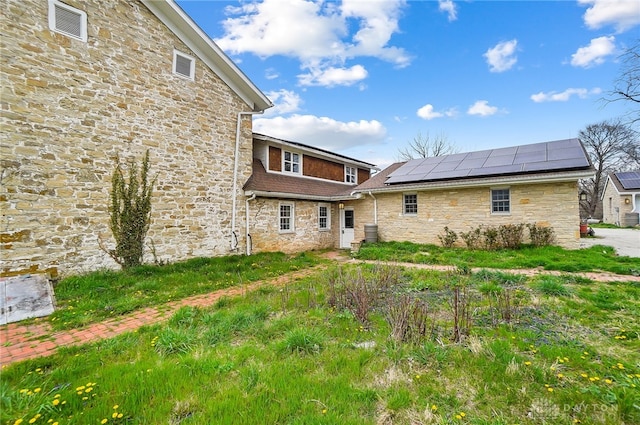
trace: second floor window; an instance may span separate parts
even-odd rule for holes
[[[356,182],[356,169],[355,167],[345,166],[345,182],[355,184]]]
[[[287,151],[284,151],[283,162],[284,162],[283,171],[291,173],[300,173],[300,156],[299,154]]]

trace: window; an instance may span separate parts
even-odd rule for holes
[[[194,81],[195,71],[195,59],[192,57],[176,50],[174,50],[173,61],[173,73],[176,75],[187,78]]]
[[[417,198],[417,194],[403,194],[403,211],[405,215],[416,215],[418,211]]]
[[[294,218],[294,209],[293,204],[283,204],[285,203],[279,205],[279,229],[281,233],[286,233],[293,232],[294,230],[293,222]]]
[[[320,204],[318,211],[318,224],[319,230],[330,230],[331,224],[330,226],[331,220],[331,211],[328,205]]]
[[[284,151],[283,162],[283,171],[292,173],[300,174],[300,154],[287,151]]]
[[[356,178],[356,174],[357,172],[355,167],[345,166],[345,182],[354,184],[357,182]]]
[[[492,213],[497,213],[497,214],[510,212],[510,189],[492,189],[491,191]]]
[[[48,13],[49,29],[55,32],[63,34],[72,38],[86,42],[87,40],[87,16],[85,12],[72,7],[56,0],[49,0],[48,4],[49,6]]]

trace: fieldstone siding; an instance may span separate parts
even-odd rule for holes
[[[603,222],[613,224],[625,226],[626,224],[625,219],[625,215],[632,212],[633,208],[632,194],[624,195],[619,194],[611,181],[608,181],[605,191],[602,198],[603,218]],[[625,203],[625,199],[628,199],[628,204]]]
[[[287,253],[293,253],[316,249],[332,248],[336,245],[339,223],[338,211],[334,204],[311,201],[295,200],[283,200],[268,198],[257,198],[249,203],[249,233],[251,237],[252,252],[279,251]],[[286,233],[280,232],[279,219],[279,207],[281,203],[294,204],[294,231]],[[318,208],[320,204],[328,206],[331,212],[331,230],[318,230]]]
[[[403,193],[376,193],[378,216],[378,238],[383,241],[409,241],[418,243],[439,244],[438,234],[442,234],[445,226],[456,232],[466,232],[481,225],[496,226],[503,224],[534,223],[541,226],[550,226],[554,229],[557,245],[574,250],[579,247],[579,220],[577,183],[573,182],[510,186],[511,206],[511,213],[507,215],[491,214],[491,187],[445,190],[417,191],[418,215],[408,216],[403,215]],[[371,209],[370,203],[366,201],[366,207],[358,213],[363,217]],[[464,242],[459,239],[458,244],[464,247]]]
[[[172,74],[173,49],[197,57],[142,4],[133,0],[67,0],[67,4],[86,12],[88,17],[88,42],[82,42],[48,30],[48,3],[43,0],[4,0],[1,33],[2,132],[0,136],[1,180],[0,184],[2,275],[42,271],[73,273],[116,265],[100,248],[99,240],[112,247],[108,209],[110,181],[117,156],[123,161],[134,158],[139,162],[146,150],[150,150],[151,171],[158,176],[153,199],[152,220],[148,240],[153,239],[159,260],[177,260],[197,256],[220,255],[230,253],[233,170],[237,113],[251,109],[226,84],[197,58],[194,82]],[[236,227],[240,253],[244,250],[244,197],[240,189],[251,173],[252,153],[251,117],[245,116],[242,123],[237,192],[238,200]]]

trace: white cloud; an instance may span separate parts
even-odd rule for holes
[[[615,51],[615,36],[603,36],[591,40],[590,44],[585,47],[580,47],[572,56],[571,65],[587,68],[596,65],[602,64],[607,56],[612,55]]]
[[[225,10],[229,16],[223,23],[225,34],[214,41],[226,52],[233,55],[244,53],[252,53],[261,57],[281,55],[300,59],[302,69],[311,70],[311,74],[338,69],[344,66],[345,61],[363,56],[378,58],[390,62],[399,67],[407,66],[411,59],[402,48],[388,45],[392,35],[399,31],[398,23],[402,9],[406,5],[404,0],[369,1],[353,0],[344,0],[340,3],[305,0],[265,0],[261,2],[246,3],[238,7],[229,7]],[[354,33],[348,31],[354,24],[359,29]]]
[[[599,94],[603,91],[599,88],[595,88],[590,90],[583,88],[569,88],[562,92],[554,92],[554,91],[545,93],[541,92],[531,95],[530,97],[533,101],[537,103],[548,102],[564,102],[570,100],[571,96],[576,96],[582,99],[584,99],[593,94]]]
[[[424,106],[417,110],[417,115],[421,118],[426,119],[424,120],[429,120],[446,116],[447,117],[452,117],[456,115],[457,111],[454,107],[442,112],[435,111],[433,105],[429,104],[424,105]]]
[[[272,68],[269,68],[265,70],[265,77],[266,79],[271,80],[279,78],[279,74],[276,70]]]
[[[453,0],[438,0],[439,4],[439,10],[448,14],[448,19],[451,23],[451,21],[455,21],[457,18],[457,8]]]
[[[487,50],[487,52],[483,55],[486,59],[491,72],[503,72],[509,70],[516,64],[517,60],[515,54],[517,46],[517,40],[514,39],[509,41],[499,43],[495,46]]]
[[[366,69],[361,65],[355,65],[350,68],[336,68],[314,69],[309,72],[310,73],[298,75],[300,84],[304,86],[325,86],[329,87],[336,86],[350,86],[363,80],[367,77],[368,73]]]
[[[265,93],[268,98],[273,102],[274,106],[265,111],[264,116],[288,114],[299,111],[302,100],[298,94],[292,91],[281,89],[281,90]]]
[[[597,29],[610,24],[614,26],[618,32],[622,32],[640,24],[640,2],[637,0],[578,0],[579,4],[590,5],[584,15],[585,24],[592,29]]]
[[[472,104],[467,111],[468,115],[490,116],[495,114],[498,112],[498,108],[493,106],[489,106],[488,101],[484,100],[479,100]]]
[[[426,120],[430,120],[436,118],[438,118],[444,116],[444,114],[439,112],[435,112],[434,109],[433,105],[429,104],[427,104],[417,110],[417,115],[422,118]]]
[[[326,117],[319,117],[312,115],[299,115],[295,114],[289,117],[254,118],[253,127],[255,132],[302,143],[332,151],[340,151],[355,147],[382,143],[386,136],[386,128],[377,120],[365,120],[345,122],[339,121]]]

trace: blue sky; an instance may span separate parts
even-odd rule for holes
[[[398,159],[398,151],[417,136],[444,137],[462,152],[577,137],[578,132],[587,125],[622,116],[633,106],[623,102],[603,102],[620,72],[619,54],[640,40],[640,0],[515,1],[454,1],[352,0],[334,1],[308,0],[216,1],[176,0],[192,19],[232,58],[240,68],[276,105],[254,120],[254,131],[323,148],[385,167]]]

